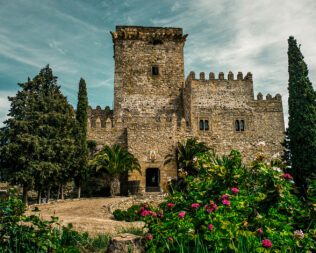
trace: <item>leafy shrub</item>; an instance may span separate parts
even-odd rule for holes
[[[240,153],[233,150],[228,157],[219,158],[207,154],[197,156],[194,165],[199,172],[197,177],[188,176],[184,178],[186,185],[186,191],[173,191],[159,207],[159,209],[154,209],[150,207],[140,210],[140,215],[146,223],[148,230],[146,246],[148,252],[275,252],[312,252],[314,248],[315,227],[309,226],[312,221],[312,214],[313,210],[299,200],[292,192],[295,187],[290,175],[283,172],[283,166],[279,158],[267,163],[263,152],[247,167],[242,166]]]
[[[57,217],[52,217],[51,221],[42,221],[37,215],[25,216],[24,217],[25,207],[21,200],[16,197],[16,192],[11,189],[4,199],[0,199],[0,252],[15,252],[19,253],[30,252],[81,252],[83,249],[94,250],[96,245],[95,239],[88,238],[88,233],[82,233],[72,230],[72,225],[70,224],[66,227],[60,228]],[[39,211],[36,207],[33,212],[37,212]]]
[[[142,205],[140,204],[137,205],[133,205],[130,207],[125,211],[120,209],[116,209],[113,213],[114,216],[116,220],[123,221],[123,220],[126,221],[130,222],[135,221],[140,221],[139,210]]]

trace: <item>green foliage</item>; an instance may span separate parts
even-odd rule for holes
[[[143,236],[143,232],[142,228],[133,227],[132,225],[132,227],[122,228],[119,232],[119,234],[126,233],[132,234],[140,236]],[[140,220],[139,218],[138,220]]]
[[[90,154],[90,157],[93,157],[93,155],[96,149],[97,144],[95,140],[87,140],[87,146],[89,150]]]
[[[139,211],[139,210],[142,205],[133,205],[130,207],[125,211],[126,210],[116,209],[113,213],[113,214],[116,220],[123,221],[127,221],[129,222],[136,221],[140,220]]]
[[[306,252],[315,250],[315,226],[313,220],[311,207],[302,202],[291,192],[296,189],[288,174],[284,174],[283,170],[284,166],[279,159],[267,163],[264,153],[259,154],[256,159],[247,167],[242,166],[240,153],[233,150],[228,157],[221,158],[207,154],[199,155],[194,165],[199,172],[197,176],[183,176],[186,183],[186,191],[181,192],[175,191],[167,197],[165,202],[160,203],[158,210],[151,207],[143,208],[140,214],[148,229],[147,245],[147,252]],[[262,241],[266,239],[270,240],[273,246],[270,250],[263,247]],[[304,230],[303,237],[299,230]]]
[[[51,221],[42,221],[38,215],[24,216],[25,207],[21,200],[16,197],[14,190],[10,190],[6,197],[0,200],[0,252],[7,253],[15,252],[19,253],[30,252],[86,252],[87,250],[91,252],[105,248],[109,240],[109,236],[105,235],[101,235],[96,238],[89,238],[87,233],[82,234],[76,231],[72,230],[72,225],[70,224],[66,227],[60,228],[57,217],[51,217]],[[39,212],[39,210],[35,207],[34,212]]]
[[[91,165],[96,166],[96,171],[103,170],[112,178],[111,183],[111,188],[110,192],[112,197],[118,193],[119,189],[118,189],[120,184],[119,180],[119,176],[130,171],[136,170],[141,174],[141,168],[139,163],[137,159],[130,153],[122,148],[118,145],[115,144],[111,147],[106,145],[100,152],[95,155],[95,158],[91,161]]]
[[[188,139],[186,140],[182,143],[178,142],[175,154],[170,154],[165,157],[165,161],[164,164],[174,161],[176,162],[178,169],[183,170],[189,174],[190,175],[196,175],[198,172],[194,166],[193,165],[193,160],[198,154],[202,153],[206,153],[210,150],[206,145],[204,142],[200,142],[195,138],[193,139]]]
[[[23,186],[24,190],[28,190],[34,187],[38,189],[52,186],[60,181],[63,183],[67,182],[72,175],[70,168],[74,159],[75,149],[74,127],[76,126],[72,108],[67,102],[67,98],[63,96],[57,83],[57,77],[54,76],[52,71],[48,65],[39,72],[31,81],[29,77],[28,82],[18,84],[23,89],[18,91],[15,97],[8,97],[11,102],[11,106],[9,114],[10,118],[4,122],[5,126],[1,132],[2,145],[0,149],[1,159],[0,161],[4,176],[11,184],[19,184]]]
[[[288,101],[289,105],[289,126],[288,128],[289,146],[291,157],[291,172],[297,185],[300,189],[301,194],[306,197],[306,192],[309,184],[316,179],[315,169],[316,159],[316,94],[308,77],[308,69],[303,56],[298,45],[294,37],[289,37],[288,44],[288,60],[289,84],[288,88],[289,92],[289,97]]]
[[[139,163],[137,159],[130,153],[122,148],[118,145],[115,144],[111,147],[106,145],[95,157],[90,164],[96,165],[96,171],[101,169],[106,171],[109,175],[113,177],[117,177],[124,173],[124,172],[136,170],[141,172]]]
[[[78,128],[76,136],[76,142],[77,146],[76,155],[76,159],[74,162],[74,173],[76,185],[81,188],[82,183],[87,180],[89,175],[88,160],[89,154],[86,137],[87,136],[88,106],[88,100],[85,80],[81,78],[79,84],[78,101],[77,106],[76,117],[78,124]],[[78,198],[80,197],[80,193],[78,193]]]

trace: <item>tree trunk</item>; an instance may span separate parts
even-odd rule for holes
[[[38,190],[37,201],[38,204],[41,204],[41,190]]]
[[[113,177],[113,178],[110,183],[110,193],[111,197],[112,197],[116,196],[120,194],[120,182],[119,177]]]
[[[59,184],[57,194],[57,200],[59,200],[60,196],[61,186]]]
[[[79,184],[77,191],[77,196],[79,200],[81,196],[81,187]]]
[[[61,185],[61,199],[64,200],[64,187],[65,186]]]
[[[50,198],[50,192],[51,188],[49,185],[47,188],[47,198],[46,203],[48,203]]]
[[[23,195],[22,200],[25,205],[28,205],[28,190],[26,186],[23,186]]]

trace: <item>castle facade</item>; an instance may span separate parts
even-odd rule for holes
[[[180,28],[145,27],[135,26],[117,26],[115,32],[111,32],[114,45],[114,59],[115,63],[114,84],[114,107],[112,111],[108,106],[104,110],[97,106],[96,110],[89,107],[88,138],[96,141],[99,149],[104,145],[119,144],[133,154],[140,162],[142,173],[134,172],[122,177],[122,181],[140,181],[139,191],[160,191],[163,185],[170,179],[177,178],[177,169],[174,163],[164,164],[164,159],[167,154],[174,153],[177,143],[189,138],[197,138],[201,141],[205,142],[220,155],[227,154],[233,149],[240,151],[246,163],[255,158],[258,151],[257,143],[265,140],[269,156],[282,151],[281,143],[284,139],[284,122],[281,96],[277,93],[273,98],[269,93],[264,100],[261,92],[254,98],[252,74],[248,73],[244,76],[240,71],[235,78],[231,71],[226,78],[223,72],[219,73],[217,78],[211,71],[206,78],[205,73],[200,73],[198,77],[192,71],[185,80],[184,73],[184,66],[183,49],[187,36]]]

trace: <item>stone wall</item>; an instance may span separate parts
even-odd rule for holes
[[[186,81],[184,92],[185,97],[190,97],[190,101],[186,106],[186,110],[190,111],[189,118],[194,136],[205,142],[215,150],[220,155],[229,153],[233,149],[239,150],[245,158],[245,162],[251,161],[255,157],[258,150],[257,143],[261,141],[265,141],[268,147],[267,152],[271,155],[282,150],[280,143],[284,140],[284,125],[282,104],[280,95],[278,93],[273,99],[271,95],[267,95],[267,100],[262,100],[262,94],[258,96],[259,100],[254,100],[252,74],[248,73],[244,78],[240,71],[235,80],[233,73],[229,72],[226,80],[223,72],[219,73],[218,79],[215,79],[215,75],[211,72],[207,81],[204,74],[200,72],[200,78],[196,80],[194,72],[191,72]],[[209,124],[209,130],[200,130],[199,125],[200,120],[208,120]],[[235,124],[235,120],[244,121],[244,131],[236,131]]]
[[[114,77],[114,111],[115,117],[121,117],[125,118],[127,114],[131,114],[132,117],[136,116],[149,117],[159,117],[163,112],[169,116],[174,113],[178,114],[182,114],[181,88],[183,87],[184,77],[183,47],[187,36],[182,34],[182,29],[178,28],[165,28],[135,27],[117,26],[115,32],[111,32],[114,45],[115,72]],[[154,75],[152,71],[152,67],[158,67],[158,75]]]

